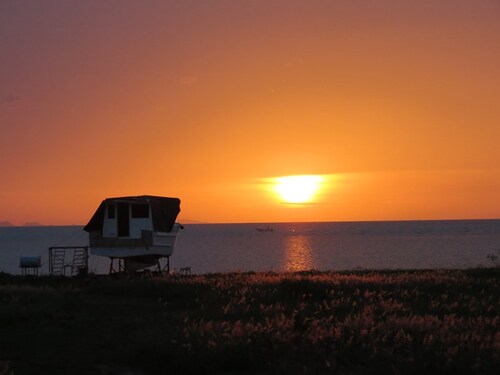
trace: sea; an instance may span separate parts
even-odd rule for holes
[[[500,220],[452,220],[446,221],[337,222],[303,223],[199,224],[186,224],[178,237],[173,254],[170,259],[170,270],[178,273],[182,267],[190,267],[192,274],[201,274],[221,272],[272,271],[277,272],[315,270],[334,270],[427,269],[461,269],[492,265],[488,255],[500,255]],[[0,271],[12,274],[22,274],[19,267],[20,257],[29,256],[41,256],[42,264],[38,274],[48,274],[48,248],[54,246],[88,246],[88,234],[79,226],[39,226],[35,227],[0,227]],[[111,262],[108,258],[90,255],[89,262],[89,271],[98,274],[107,274]],[[266,232],[257,229],[270,228]]]

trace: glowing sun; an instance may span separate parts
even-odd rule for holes
[[[275,179],[274,190],[282,200],[288,203],[307,203],[313,201],[315,195],[319,189],[324,179],[321,175],[297,175],[295,176],[291,176],[279,177]]]

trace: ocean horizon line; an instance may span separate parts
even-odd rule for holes
[[[189,220],[177,220],[184,225],[249,225],[296,224],[304,224],[351,223],[394,223],[399,222],[403,223],[422,222],[451,222],[492,221],[500,221],[500,217],[496,218],[456,218],[434,219],[399,219],[377,220],[339,220],[317,221],[265,221],[233,222],[209,222]],[[45,224],[41,223],[33,224],[15,224],[8,222],[7,224],[0,223],[0,228],[25,228],[48,227],[83,227],[87,224]]]

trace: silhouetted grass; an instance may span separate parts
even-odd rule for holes
[[[210,373],[318,374],[325,373],[348,374],[420,374],[424,373],[461,374],[493,374],[498,369],[500,352],[500,268],[455,271],[361,271],[357,272],[247,273],[215,274],[185,277],[173,276],[157,279],[90,277],[85,279],[31,278],[3,275],[0,279],[0,360],[11,360],[16,374],[187,374]]]

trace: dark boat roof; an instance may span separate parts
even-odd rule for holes
[[[103,200],[94,214],[88,223],[83,229],[88,232],[102,231],[106,208],[107,203],[117,202],[144,203],[146,202],[150,204],[154,230],[162,232],[170,232],[180,211],[180,198],[163,197],[147,195],[140,196],[132,196],[109,198]]]

